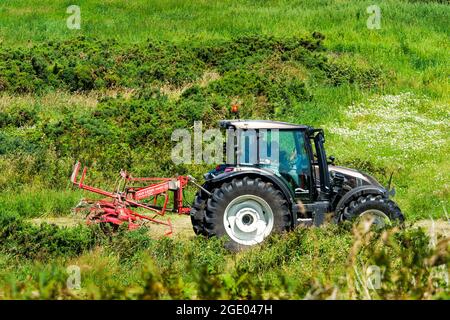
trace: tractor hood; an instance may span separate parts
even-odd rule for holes
[[[345,178],[345,183],[349,185],[354,188],[365,185],[373,185],[379,187],[384,188],[376,179],[369,175],[357,170],[344,167],[330,165],[329,168],[330,174],[333,174],[333,172],[342,174]]]

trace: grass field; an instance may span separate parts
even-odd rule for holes
[[[366,25],[370,1],[101,1],[77,1],[81,11],[81,30],[69,30],[66,25],[68,1],[3,0],[0,4],[0,204],[0,239],[0,298],[244,298],[448,298],[448,284],[431,285],[436,266],[448,268],[448,238],[444,236],[439,247],[427,249],[428,237],[413,228],[365,235],[349,227],[303,230],[270,240],[270,244],[236,255],[224,252],[219,241],[207,241],[187,235],[173,240],[148,238],[148,231],[120,235],[117,240],[100,239],[87,227],[53,229],[38,222],[72,218],[70,211],[84,194],[67,188],[72,164],[79,158],[92,166],[92,182],[109,187],[122,167],[141,175],[167,176],[190,173],[201,179],[208,166],[175,166],[170,159],[170,135],[174,128],[191,128],[193,121],[202,120],[206,127],[215,127],[217,119],[229,117],[228,107],[238,101],[243,117],[290,121],[324,128],[328,155],[335,155],[338,164],[364,170],[386,185],[390,172],[394,172],[395,198],[410,224],[426,219],[448,224],[450,190],[450,83],[449,30],[450,6],[444,1],[380,1],[381,29],[369,29]],[[387,270],[382,289],[370,293],[357,289],[354,267],[364,268],[373,263]],[[65,290],[66,268],[69,264],[82,265],[83,291],[74,293]],[[109,278],[131,268],[138,270],[113,280]],[[44,241],[47,236],[60,246]],[[204,280],[198,270],[211,276]],[[170,263],[176,265],[170,277]],[[196,269],[184,274],[193,264]],[[184,257],[175,262],[173,255]],[[114,247],[122,239],[125,245]],[[22,247],[30,246],[29,255]]]

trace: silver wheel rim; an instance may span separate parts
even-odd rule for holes
[[[381,228],[389,224],[390,220],[388,216],[383,212],[379,210],[375,209],[369,209],[360,214],[359,221],[363,220],[368,221],[372,220],[372,225],[374,225],[377,227]]]
[[[253,245],[261,242],[272,232],[274,221],[273,211],[265,200],[255,195],[243,195],[234,199],[230,202],[225,210],[223,220],[226,231],[230,238],[239,244],[248,245]]]

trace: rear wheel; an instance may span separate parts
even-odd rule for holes
[[[290,229],[292,221],[290,212],[286,200],[281,192],[270,183],[265,182],[259,178],[254,179],[247,177],[241,179],[234,179],[229,183],[225,183],[219,188],[215,189],[212,196],[207,202],[205,220],[205,230],[208,236],[216,236],[220,237],[227,236],[230,240],[226,245],[231,249],[237,249],[261,243],[265,238],[274,232],[282,232]]]
[[[342,216],[343,220],[359,221],[362,220],[370,220],[376,227],[383,227],[392,223],[392,222],[403,223],[404,219],[404,216],[397,204],[393,201],[381,195],[364,195],[366,196],[361,196],[355,200],[351,201],[344,209]]]
[[[196,235],[207,235],[204,224],[206,201],[206,200],[202,195],[202,191],[198,191],[196,195],[192,206],[190,211],[190,215],[193,228],[194,231]]]

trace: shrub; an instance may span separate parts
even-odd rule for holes
[[[38,226],[25,222],[18,217],[10,214],[4,215],[0,215],[0,237],[2,245],[0,249],[3,252],[14,256],[18,258],[46,260],[52,257],[61,256],[69,257],[79,255],[85,251],[90,249],[102,242],[102,236],[98,237],[99,233],[94,230],[96,228],[88,228],[84,226],[79,226],[71,228],[61,228],[55,225],[44,223]]]

